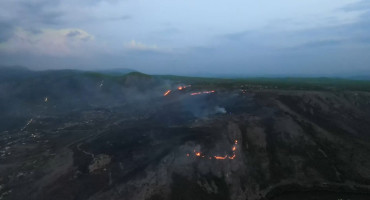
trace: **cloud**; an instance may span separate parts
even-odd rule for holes
[[[136,40],[131,40],[130,42],[124,45],[125,47],[126,48],[130,50],[141,51],[160,51],[160,49],[156,46],[158,45],[149,45],[138,42],[134,41]]]
[[[60,0],[51,1],[45,0],[31,0],[29,1],[15,0],[13,1],[5,1],[0,3],[0,12],[3,13],[1,16],[3,20],[10,21],[16,26],[29,27],[42,24],[45,25],[57,25],[63,22],[60,20],[64,13],[59,7],[60,3]]]
[[[128,15],[121,15],[123,16],[115,17],[110,17],[105,19],[107,20],[110,21],[108,20],[115,21],[121,21],[128,20],[132,19],[132,16]]]
[[[235,40],[235,41],[244,39],[244,38],[252,33],[252,31],[241,31],[243,32],[238,32],[234,33],[226,34],[222,37],[224,37],[230,40]]]
[[[56,56],[74,56],[83,55],[86,50],[93,45],[94,37],[85,31],[80,29],[44,29],[36,31],[27,31],[21,28],[17,28],[12,35],[6,42],[0,43],[0,52],[11,53],[26,53],[39,55]]]
[[[45,68],[60,67],[84,67],[133,66],[153,72],[186,72],[203,70],[208,73],[212,71],[222,73],[230,71],[240,71],[241,73],[274,71],[281,72],[281,69],[300,71],[322,69],[332,70],[337,65],[349,65],[348,69],[364,66],[368,67],[369,59],[363,55],[370,49],[370,7],[369,0],[347,0],[334,2],[329,0],[308,0],[304,1],[284,0],[285,3],[274,1],[268,2],[246,1],[238,0],[230,2],[216,1],[179,1],[161,0],[161,4],[166,5],[158,8],[154,14],[153,9],[159,2],[146,2],[146,6],[142,6],[140,2],[134,1],[104,0],[77,1],[69,0],[2,0],[0,4],[0,63],[40,66]],[[211,2],[215,4],[211,10],[207,9]],[[83,27],[83,29],[65,29],[69,27]]]
[[[331,47],[340,45],[344,43],[344,40],[337,40],[331,39],[333,40],[321,40],[309,42],[305,43],[301,45],[299,45],[295,48],[304,49],[316,48],[327,47]]]
[[[354,11],[369,10],[370,8],[370,1],[366,0],[364,0],[354,3],[348,5],[342,8],[342,10],[347,11],[349,12]]]
[[[62,23],[61,18],[64,14],[60,9],[56,9],[54,5],[58,5],[59,1],[52,3],[49,1],[42,0],[42,1],[35,2],[25,1],[20,3],[18,9],[21,14],[22,12],[22,15],[17,15],[19,21],[23,24],[40,24],[53,25],[57,25]]]
[[[0,20],[0,43],[5,41],[9,39],[11,37],[13,29],[13,25],[11,23],[5,22],[1,22]]]
[[[32,32],[36,30],[40,27],[45,27],[62,25],[64,23],[63,19],[62,19],[65,13],[59,8],[60,0],[51,1],[45,0],[31,0],[27,1],[21,0],[15,0],[11,1],[0,1],[0,42],[3,42],[9,39],[16,30],[16,29],[20,27],[25,30]]]

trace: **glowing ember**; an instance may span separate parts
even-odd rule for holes
[[[167,90],[164,94],[164,96],[167,96],[171,91],[172,90]]]
[[[230,155],[228,158],[233,160],[236,156],[234,153],[233,156],[230,157]]]
[[[185,89],[192,86],[190,85],[186,85],[184,86],[178,86],[178,88],[176,89],[181,90]]]
[[[223,157],[221,156],[214,156],[215,159],[219,160],[223,160],[227,158],[227,155]]]
[[[191,95],[197,95],[201,94],[201,92],[198,92],[194,93],[189,94]]]
[[[223,160],[228,159],[232,160],[236,158],[236,153],[238,141],[236,140],[235,139],[234,144],[232,148],[233,153],[232,156],[227,155],[223,156],[209,156],[208,158],[211,160],[213,158],[217,160]],[[195,156],[197,157],[201,157],[203,158],[206,156],[200,152],[198,152],[194,149],[193,151]],[[191,156],[189,155],[191,154],[187,153],[187,157]]]
[[[213,90],[211,91],[205,91],[202,93],[206,94],[213,93],[216,91]]]

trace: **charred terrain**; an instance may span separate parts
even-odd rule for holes
[[[135,72],[122,75],[68,70],[58,71],[29,71],[25,69],[3,68],[0,74],[0,199],[71,199],[178,200],[275,200],[348,199],[355,200],[370,199],[370,83],[366,81],[328,79],[212,79],[166,76],[151,76]]]

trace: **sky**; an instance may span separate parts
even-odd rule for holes
[[[1,0],[0,5],[0,65],[19,65],[38,70],[45,69],[62,69],[67,68],[88,70],[97,69],[128,68],[151,74],[204,75],[269,76],[281,75],[304,76],[370,75],[370,0],[364,0],[253,0],[89,0],[5,0]]]

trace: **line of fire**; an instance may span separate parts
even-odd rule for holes
[[[189,94],[192,96],[204,94],[208,94],[215,93],[215,90],[209,90],[211,91],[207,91],[193,92]],[[177,87],[177,90],[180,91],[185,90],[183,89],[189,88],[192,86],[190,85],[181,85]],[[172,91],[173,90],[168,90],[164,92],[163,96],[168,96]]]
[[[234,144],[232,147],[232,155],[225,154],[227,155],[221,156],[217,155],[209,156],[206,155],[201,152],[197,151],[194,148],[193,153],[194,153],[193,155],[194,157],[203,158],[213,159],[220,160],[225,160],[227,159],[232,160],[236,158],[236,153],[238,142],[238,140],[236,140],[235,139]],[[186,154],[187,157],[191,157],[191,154],[189,153]]]

